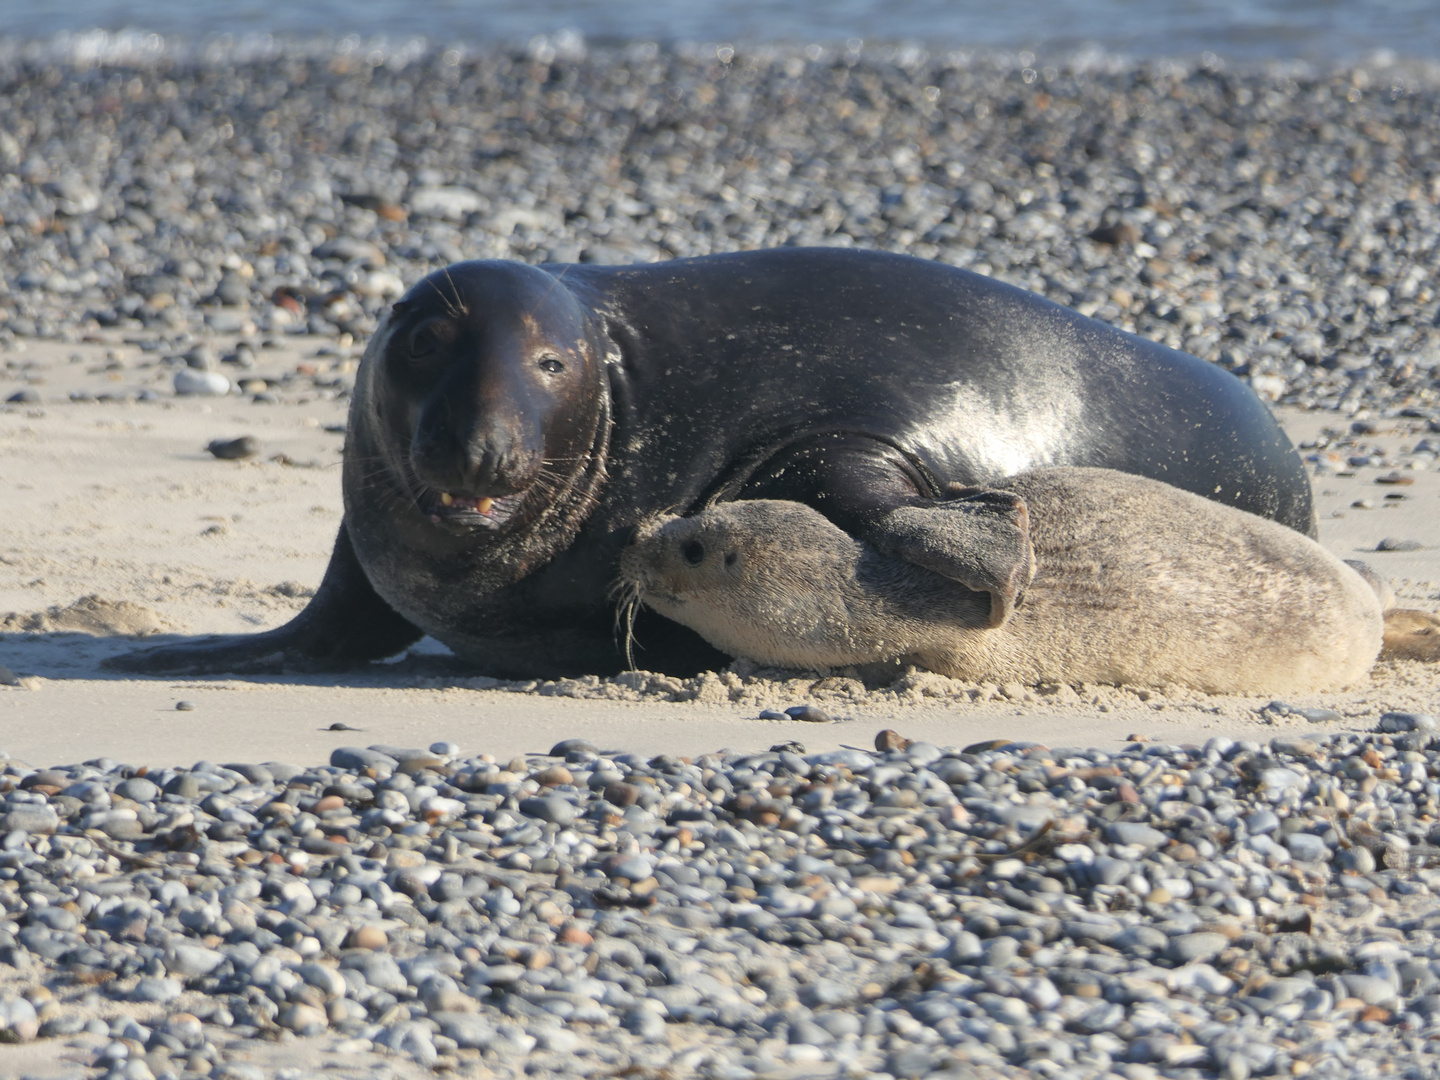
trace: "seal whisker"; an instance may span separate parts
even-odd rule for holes
[[[447,314],[453,318],[458,318],[468,313],[468,310],[459,299],[459,294],[455,289],[453,279],[450,280],[451,288],[455,293],[457,302],[452,302],[451,298],[447,296],[434,281],[426,277],[425,282],[439,296]],[[450,278],[448,266],[445,270],[446,278]]]
[[[464,301],[450,272],[449,265],[444,270],[447,281],[450,285],[453,294],[455,298],[455,310],[451,314],[470,315],[470,308]]]
[[[613,588],[617,605],[614,620],[614,635],[623,652],[628,670],[637,670],[634,653],[638,645],[634,635],[634,625],[642,600],[641,588],[638,582],[617,581]]]
[[[550,295],[561,283],[573,264],[564,264],[558,274],[554,275],[551,284],[540,296],[526,314],[532,315],[543,305]]]

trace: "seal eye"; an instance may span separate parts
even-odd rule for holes
[[[410,354],[412,358],[421,359],[429,357],[454,341],[457,335],[457,329],[453,323],[444,319],[431,319],[418,326],[410,338]]]
[[[559,374],[565,370],[565,366],[558,357],[552,354],[547,354],[539,360],[538,365],[543,371],[552,374]]]
[[[697,540],[692,540],[684,543],[681,547],[680,551],[683,559],[691,566],[698,566],[703,562],[706,552],[703,544]]]

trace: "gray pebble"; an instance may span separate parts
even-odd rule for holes
[[[254,436],[247,435],[227,440],[216,439],[211,441],[206,448],[209,453],[217,459],[228,460],[239,460],[254,457],[260,452],[260,446],[258,441]]]
[[[160,788],[151,781],[143,777],[132,777],[117,784],[115,790],[116,794],[133,801],[146,803],[154,801],[160,794]]]
[[[1178,964],[1185,964],[1212,960],[1229,945],[1229,940],[1224,934],[1209,932],[1197,932],[1178,935],[1169,941],[1167,952],[1170,958]]]
[[[1166,834],[1152,827],[1137,822],[1117,822],[1107,828],[1107,838],[1114,844],[1137,846],[1147,851],[1154,850],[1167,844],[1169,839]]]
[[[814,723],[828,723],[832,721],[828,713],[816,706],[810,705],[803,705],[786,708],[785,715],[792,720]]]
[[[521,800],[518,807],[523,814],[546,822],[563,826],[573,823],[577,818],[579,810],[576,804],[560,796],[548,796]]]
[[[367,769],[374,769],[388,773],[392,772],[399,763],[398,759],[378,750],[353,747],[341,747],[332,751],[330,757],[330,765],[352,771],[359,771]]]
[[[1377,728],[1379,731],[1391,733],[1414,731],[1435,732],[1438,726],[1436,718],[1429,714],[1398,712],[1387,712],[1381,715]]]
[[[174,979],[159,977],[145,977],[140,979],[126,995],[127,1000],[149,1003],[163,1003],[171,1001],[180,995],[183,989],[180,983]]]

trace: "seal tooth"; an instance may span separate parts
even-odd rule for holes
[[[447,507],[454,505],[454,498],[449,492],[442,492],[440,495],[441,504]]]
[[[481,497],[476,502],[476,510],[480,513],[486,515],[490,513],[493,506],[494,500],[488,497]]]

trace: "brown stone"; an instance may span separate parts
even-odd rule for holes
[[[898,891],[902,882],[897,878],[879,875],[867,875],[853,880],[851,884],[855,888],[862,891],[885,895],[892,894]]]
[[[543,786],[557,786],[574,785],[574,776],[564,765],[551,765],[536,772],[531,778]]]
[[[638,800],[640,793],[639,788],[634,785],[617,781],[606,785],[603,795],[606,800],[616,806],[624,808],[634,805]]]
[[[1140,241],[1141,235],[1137,227],[1127,222],[1123,221],[1097,227],[1086,235],[1097,243],[1113,246],[1133,246]]]
[[[588,947],[594,943],[594,937],[586,931],[577,926],[571,926],[563,927],[558,934],[556,939],[558,943],[583,947]]]
[[[348,947],[373,951],[385,948],[388,943],[388,936],[382,928],[373,924],[357,927],[351,931],[347,941]]]

